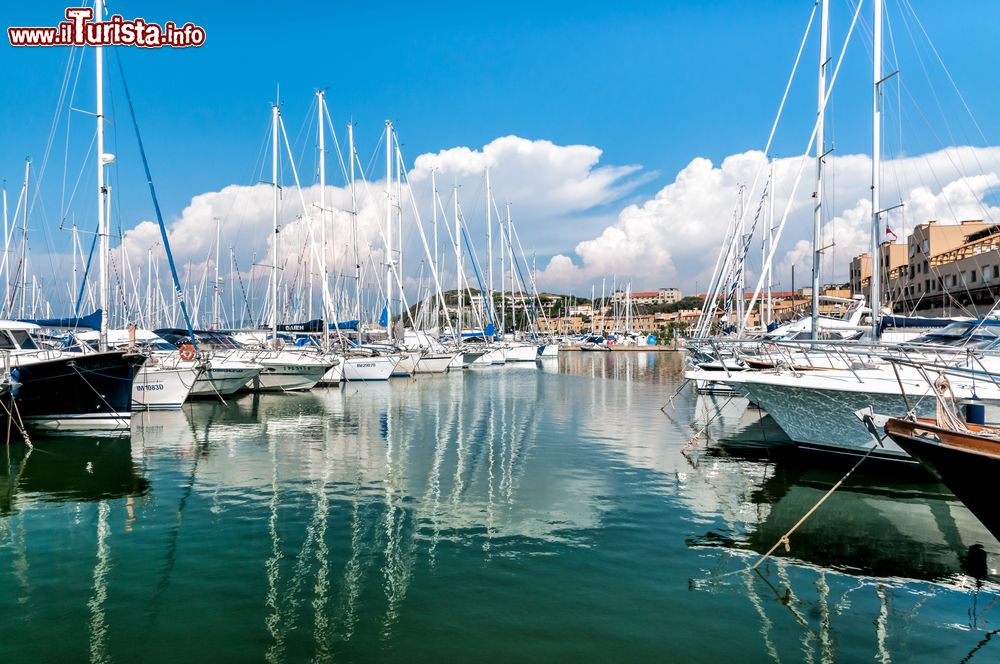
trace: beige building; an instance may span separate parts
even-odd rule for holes
[[[907,243],[884,242],[879,247],[880,261],[880,288],[883,298],[890,288],[894,271],[907,264]],[[864,295],[866,301],[870,301],[870,293],[871,263],[870,256],[866,253],[852,259],[850,266],[850,290],[852,295]]]
[[[899,262],[895,255],[883,264],[883,300],[897,313],[913,313],[919,315],[983,315],[990,310],[1000,294],[1000,227],[978,220],[949,225],[939,225],[934,222],[918,225],[905,243],[890,246],[905,248],[905,261]],[[867,293],[870,276],[870,265],[866,265],[867,254],[851,260],[851,291]]]
[[[646,292],[636,291],[631,292],[631,299],[633,304],[646,305],[667,304],[674,303],[683,298],[680,290],[675,288],[661,288],[656,291],[650,291]],[[612,301],[619,302],[625,300],[626,292],[621,290],[616,290],[612,295]]]

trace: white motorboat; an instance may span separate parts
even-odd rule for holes
[[[794,442],[806,447],[851,454],[864,453],[872,446],[872,436],[854,413],[869,406],[877,413],[904,415],[912,409],[921,417],[933,416],[936,405],[932,385],[938,374],[931,364],[918,368],[904,364],[896,365],[872,355],[865,361],[859,360],[846,368],[808,370],[801,367],[764,371],[687,371],[684,377],[694,380],[714,380],[744,391],[750,400],[762,407]],[[972,321],[954,324],[916,339],[904,348],[911,358],[946,364],[950,367],[995,371],[1000,368],[1000,357],[986,355],[980,358],[971,351],[1000,347],[1000,321]],[[1000,386],[990,380],[970,374],[966,377],[949,377],[950,388],[956,400],[981,402],[995,420],[1000,404]],[[884,447],[873,452],[873,456],[910,460],[909,456],[892,441],[885,441]]]

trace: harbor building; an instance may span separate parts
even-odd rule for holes
[[[682,295],[680,290],[676,288],[660,288],[656,291],[634,291],[629,294],[622,290],[617,290],[613,293],[611,298],[613,302],[623,302],[628,294],[633,304],[642,305],[649,305],[670,304],[675,303],[682,299]]]
[[[882,263],[881,289],[883,300],[895,313],[928,316],[981,316],[989,312],[1000,295],[1000,227],[977,219],[943,226],[934,222],[917,225],[904,243],[884,243],[880,248]],[[871,268],[868,254],[853,258],[850,268],[852,293],[870,295]]]

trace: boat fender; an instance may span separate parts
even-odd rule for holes
[[[985,425],[985,407],[982,403],[966,402],[964,405],[966,422],[970,424],[981,425]]]

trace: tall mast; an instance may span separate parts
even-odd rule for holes
[[[438,235],[438,195],[436,187],[436,169],[432,169],[431,173],[432,195],[432,207],[433,241],[434,246],[433,257],[433,261],[434,273],[439,274]],[[439,325],[440,321],[440,312],[438,308],[439,304],[436,304],[435,327]]]
[[[152,288],[153,278],[152,255],[152,247],[147,248],[147,273],[146,296],[146,319],[145,323],[150,330],[156,327],[153,323],[152,318]],[[74,260],[74,291],[75,293],[76,275],[76,261]],[[74,224],[74,235],[76,231]],[[74,258],[75,260],[75,247],[74,249]]]
[[[606,277],[602,277],[602,293],[600,309],[601,313],[601,333],[603,336],[605,325],[605,297],[606,281]]]
[[[491,320],[493,316],[493,292],[494,288],[493,271],[493,253],[492,230],[492,195],[490,181],[490,173],[487,167],[485,174],[486,196],[486,216],[488,259],[488,309]]]
[[[348,124],[349,155],[350,165],[350,184],[352,208],[352,229],[355,269],[355,318],[360,320],[361,300],[361,268],[359,256],[357,225],[357,206],[355,180],[355,152],[353,126],[353,122]]]
[[[396,143],[394,152],[395,156],[396,193],[395,202],[397,226],[397,235],[396,237],[398,250],[395,262],[395,274],[402,283],[403,266],[403,242],[402,219],[402,198],[401,181],[402,161],[401,152],[398,148],[398,141],[393,141]],[[400,282],[400,299],[401,309],[404,299],[403,286]],[[400,315],[401,321],[403,317],[401,311]]]
[[[878,336],[880,301],[880,257],[879,253],[880,237],[880,195],[879,186],[881,139],[880,130],[881,120],[880,97],[882,78],[882,15],[883,9],[882,0],[875,0],[874,5],[873,40],[873,90],[872,163],[871,188],[872,192],[871,264],[870,296],[872,341],[876,343]]]
[[[236,270],[235,252],[234,247],[230,246],[229,250],[230,258],[230,309],[229,328],[231,329],[236,327],[236,315],[235,296],[236,290],[235,286]]]
[[[221,219],[216,217],[215,268],[215,273],[213,295],[213,324],[216,329],[221,329],[220,312],[221,281],[219,264],[220,260]]]
[[[744,252],[745,232],[745,216],[743,212],[745,204],[744,200],[745,188],[741,185],[738,196],[739,228],[739,264],[737,267],[737,298],[736,302],[737,310],[737,320],[743,321],[744,317],[745,295],[745,280],[746,256]]]
[[[453,201],[454,205],[455,250],[456,264],[456,286],[457,308],[457,330],[459,338],[459,342],[461,342],[461,335],[463,311],[463,299],[461,249],[460,235],[461,231],[459,217],[458,188],[457,183],[454,187]]]
[[[516,310],[515,306],[516,302],[514,295],[515,287],[515,264],[511,244],[511,236],[510,229],[511,225],[510,204],[506,204],[506,219],[507,227],[503,234],[507,249],[511,276],[511,325],[512,333],[516,332]]]
[[[272,157],[273,201],[272,227],[273,231],[272,240],[272,257],[270,293],[271,303],[271,318],[272,344],[276,349],[279,343],[277,334],[278,314],[278,277],[277,273],[279,229],[278,224],[279,189],[278,175],[279,143],[279,123],[280,111],[277,101],[272,105]]]
[[[8,254],[9,248],[9,224],[7,194],[6,186],[4,186],[2,195],[3,197],[3,221],[4,243],[4,255],[2,260],[2,264],[4,269],[5,285],[5,289],[3,307],[0,307],[0,315],[5,317],[5,310],[9,302],[9,296],[10,284],[9,280],[10,266],[10,258]],[[73,295],[75,298],[76,288],[76,262],[74,253],[74,270]],[[74,220],[73,226],[74,240],[76,237],[76,225]]]
[[[99,268],[99,300],[102,313],[99,334],[99,351],[107,351],[109,283],[108,278],[108,262],[109,240],[106,216],[105,215],[106,191],[104,169],[104,131],[103,66],[103,50],[101,46],[95,46],[96,88],[96,116],[97,132],[96,141],[98,200]],[[97,0],[95,20],[102,21],[104,14],[104,0]]]
[[[27,220],[28,198],[31,160],[26,158],[25,167],[25,171],[23,183],[23,203],[21,227],[20,260],[20,285],[15,284],[15,287],[19,289],[20,305],[20,316],[24,318],[24,308],[26,285],[26,276],[28,269],[27,244]],[[13,301],[8,304],[10,313],[13,311]]]
[[[828,63],[828,40],[829,0],[822,0],[820,32],[820,45],[818,79],[818,105],[816,129],[816,178],[814,199],[813,230],[813,254],[811,304],[811,339],[815,341],[819,338],[819,321],[820,273],[822,253],[821,238],[821,231],[823,196],[823,164],[825,156],[825,133],[824,129],[826,92],[826,67]]]
[[[318,100],[318,120],[317,125],[318,139],[320,187],[321,253],[321,277],[322,281],[321,294],[323,301],[321,309],[321,316],[323,323],[323,348],[329,348],[329,325],[327,289],[327,246],[326,201],[325,192],[326,184],[325,161],[325,137],[324,132],[325,92],[321,90],[316,92]]]
[[[498,220],[501,236],[501,242],[499,247],[501,263],[500,267],[501,293],[501,305],[500,309],[501,327],[500,333],[501,339],[506,328],[505,320],[506,314],[506,300],[507,300],[505,283],[506,263],[506,252],[504,251],[503,236],[503,219]],[[507,214],[509,217],[509,204],[506,205]]]
[[[772,158],[770,162],[770,183],[768,195],[767,210],[766,256],[771,254],[773,245],[774,211],[775,189],[775,176],[774,159]],[[766,322],[768,325],[772,322],[773,310],[772,292],[773,282],[773,273],[771,264],[767,264],[767,305]]]
[[[392,339],[392,308],[391,304],[393,287],[393,276],[392,272],[393,266],[392,248],[393,244],[392,185],[392,122],[386,120],[386,192],[387,196],[386,213],[386,310],[387,330],[388,338]]]

